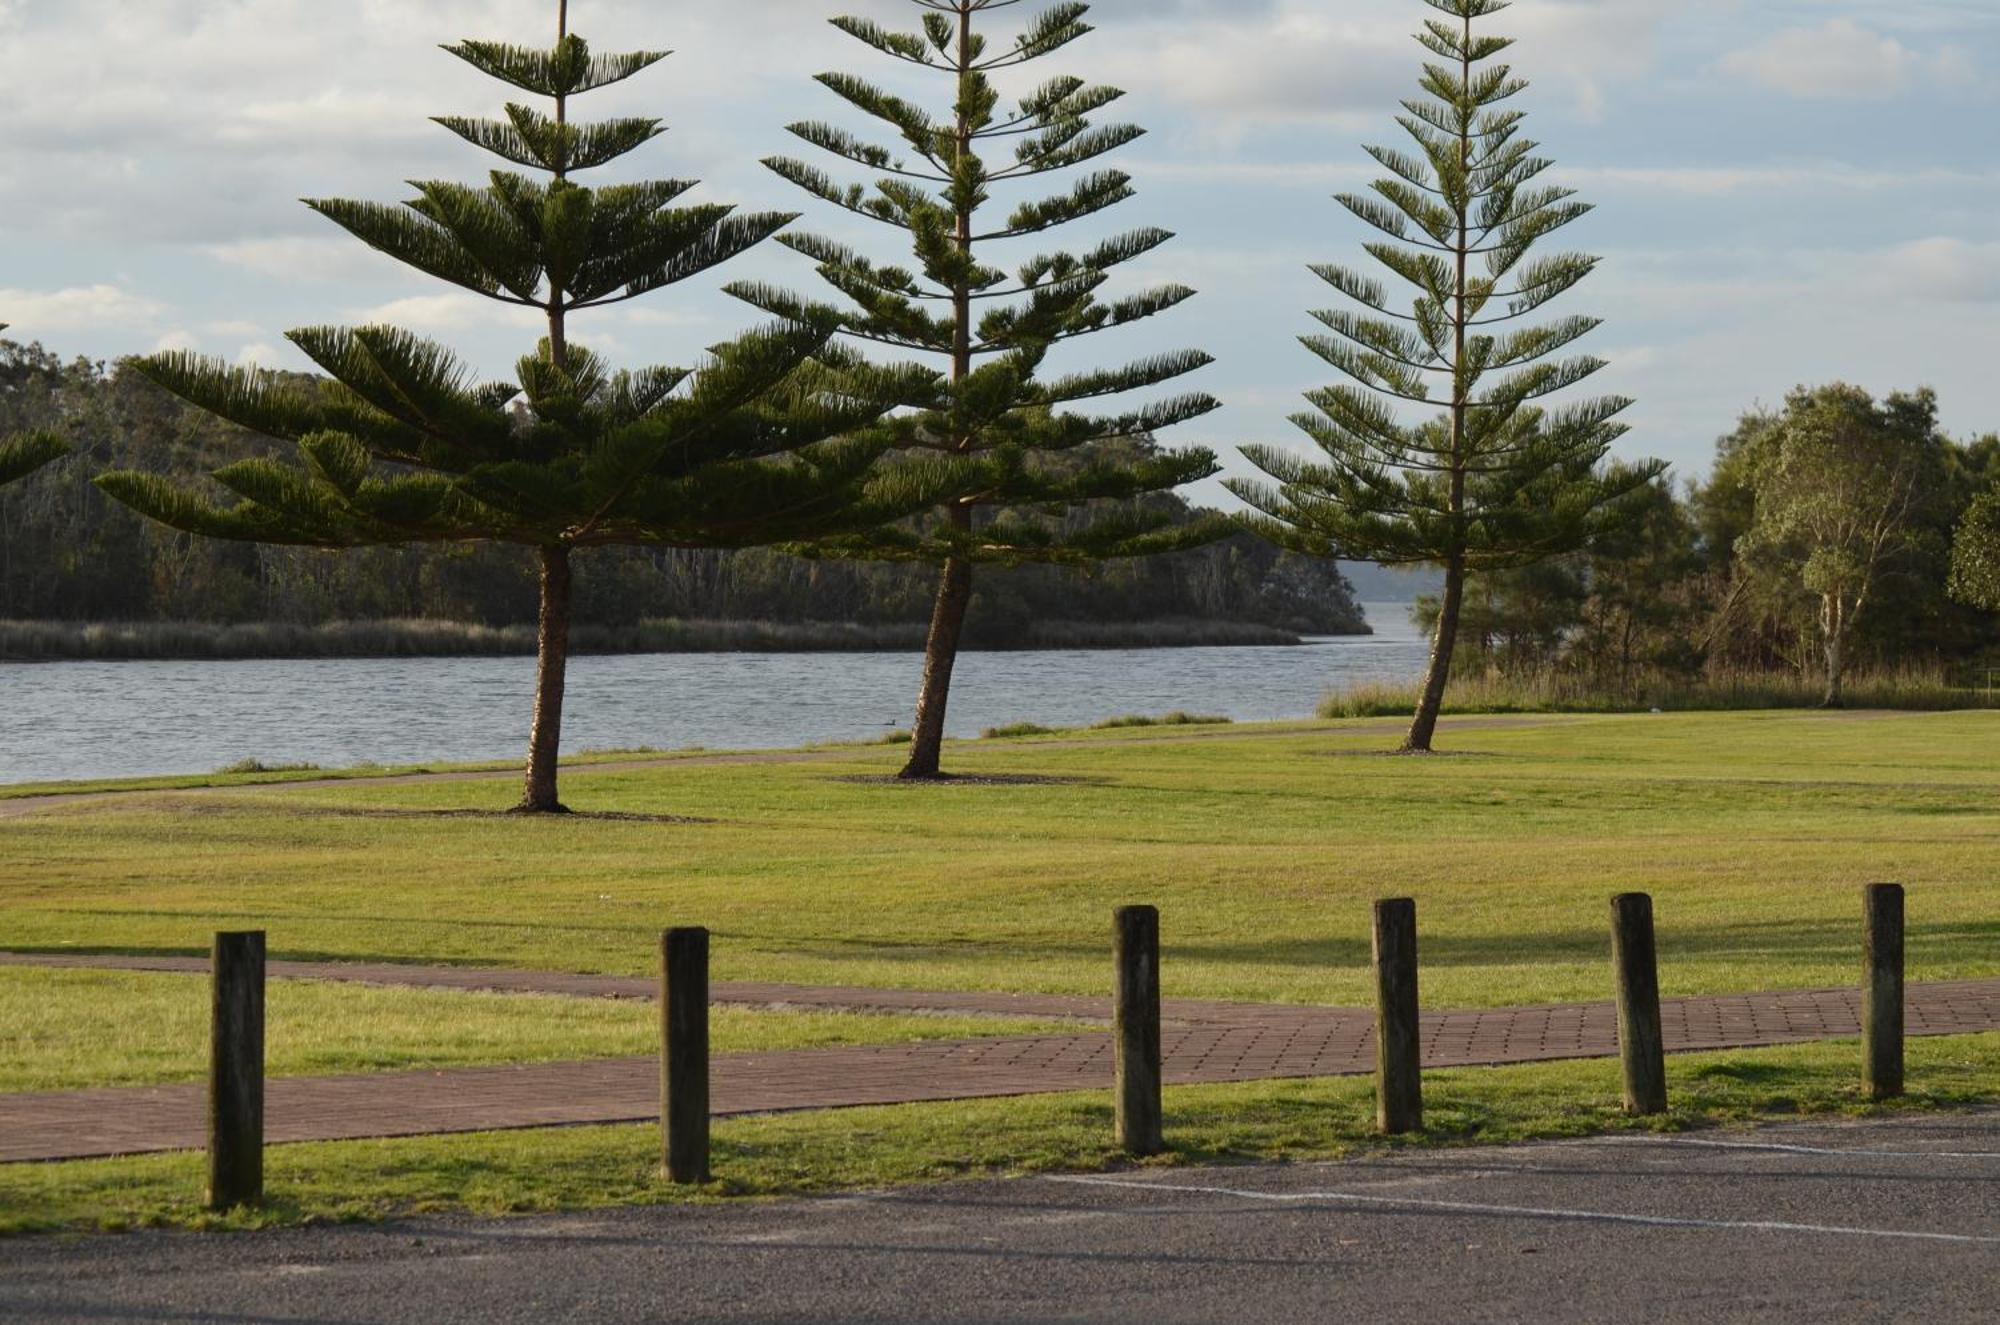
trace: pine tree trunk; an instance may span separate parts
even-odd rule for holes
[[[942,775],[941,754],[951,685],[972,595],[972,562],[950,556],[944,562],[926,645],[924,673],[913,727],[911,752],[899,778],[908,781],[939,780]],[[961,278],[952,290],[952,381],[955,389],[971,375],[973,359],[972,288]],[[961,79],[967,78],[978,64],[971,19],[980,5],[967,2],[958,8],[956,67]],[[969,259],[974,249],[972,203],[962,198],[956,206],[954,244]],[[962,101],[957,110],[956,155],[961,162],[972,153],[974,139],[969,107]],[[965,534],[973,528],[973,514],[969,506],[954,504],[947,516],[956,533]],[[962,455],[972,449],[974,437],[958,437],[954,449]]]
[[[1430,753],[1449,677],[1451,661],[1455,646],[1466,578],[1463,560],[1455,557],[1447,566],[1446,579],[1427,672],[1417,711],[1403,747],[1405,753]]]
[[[963,629],[972,596],[972,563],[953,557],[945,562],[926,646],[924,673],[908,761],[899,776],[903,780],[934,780],[941,777],[941,751],[952,678],[963,635]]]
[[[558,767],[570,631],[572,578],[570,549],[562,544],[542,548],[542,558],[536,702],[523,798],[516,811],[522,813],[567,813],[558,796]]]
[[[1446,579],[1426,677],[1418,706],[1402,749],[1404,753],[1431,753],[1456,643],[1466,579],[1462,522],[1466,504],[1467,426],[1469,409],[1467,368],[1468,330],[1474,315],[1469,301],[1468,262],[1475,245],[1467,206],[1457,204],[1452,325],[1454,334],[1453,395],[1450,411],[1451,440],[1448,507],[1454,523],[1454,550],[1446,565]],[[1469,9],[1464,16],[1460,87],[1471,87],[1472,16]],[[1460,165],[1470,171],[1472,160],[1470,120],[1461,123],[1458,135]]]

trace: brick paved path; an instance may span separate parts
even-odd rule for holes
[[[273,1143],[646,1120],[657,1116],[658,1064],[649,1058],[272,1080],[267,1087],[267,1136]],[[714,1108],[723,1115],[1109,1088],[1112,1044],[1104,1032],[1084,1033],[718,1056],[714,1068]],[[1373,1067],[1372,1017],[1358,1009],[1167,1000],[1163,1049],[1168,1083],[1227,1082],[1364,1073]],[[0,1163],[195,1148],[203,1144],[203,1086],[183,1085],[0,1095]],[[1430,1012],[1423,1019],[1426,1066],[1469,1066],[1606,1056],[1616,1052],[1615,1022],[1609,1003]],[[1664,1038],[1670,1052],[1771,1045],[1859,1034],[1857,991],[1833,990],[1667,1000],[1663,1006]],[[1024,1016],[1108,1017],[1105,999],[725,983],[715,987],[718,1000],[769,1006],[952,1011]],[[638,998],[651,992],[647,980],[399,967],[365,967],[273,962],[273,975],[314,974],[471,989],[531,989]],[[1910,986],[1909,1034],[1931,1035],[2000,1029],[2000,979]],[[205,970],[201,959],[149,958],[118,962],[127,969]],[[34,958],[0,955],[0,963],[105,966],[112,958]]]

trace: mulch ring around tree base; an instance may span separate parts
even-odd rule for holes
[[[945,774],[925,779],[906,779],[894,774],[841,775],[826,780],[837,782],[866,785],[882,785],[908,787],[967,786],[1048,786],[1107,785],[1113,780],[1102,776],[1071,776],[993,773],[989,774]]]

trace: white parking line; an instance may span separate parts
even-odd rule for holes
[[[1322,1203],[1477,1214],[1508,1215],[1529,1218],[1707,1230],[1781,1232],[2000,1246],[2000,1237],[1922,1231],[1804,1224],[1776,1221],[1735,1221],[1552,1208],[1524,1207],[1328,1191],[1277,1193],[1219,1187],[1084,1176],[1051,1176],[1046,1181],[1144,1191],[1225,1196],[1238,1199],[1286,1203]]]
[[[1816,1155],[1882,1158],[1925,1158],[1979,1160],[2000,1160],[2000,1152],[1916,1151],[1822,1147],[1766,1142],[1729,1141],[1673,1136],[1608,1136],[1551,1144],[1565,1146],[1636,1145],[1649,1144]]]

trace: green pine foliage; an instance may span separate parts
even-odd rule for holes
[[[541,674],[523,810],[554,811],[573,551],[612,544],[735,547],[815,539],[901,517],[933,500],[937,467],[876,467],[888,439],[870,426],[896,402],[930,386],[929,372],[878,369],[828,347],[837,319],[812,306],[713,349],[701,366],[615,371],[569,336],[570,315],[645,295],[713,268],[774,234],[793,217],[676,202],[692,185],[676,179],[590,187],[572,178],[642,147],[662,130],[651,118],[573,123],[572,100],[650,68],[665,53],[598,54],[568,29],[565,2],[551,49],[466,40],[447,51],[548,108],[509,102],[505,120],[440,119],[444,127],[520,169],[495,169],[484,187],[428,180],[402,206],[324,198],[308,204],[380,252],[487,299],[541,311],[549,333],[506,382],[481,383],[446,349],[393,327],[309,328],[289,336],[325,375],[306,382],[179,353],[141,360],[140,371],[175,394],[253,431],[297,444],[298,464],[248,459],[215,473],[231,504],[143,472],[106,473],[98,482],[111,496],[168,525],[217,538],[337,548],[430,542],[495,541],[534,547],[542,557]]]
[[[1152,227],[1121,234],[1079,251],[1032,251],[1042,235],[1098,214],[1133,196],[1131,178],[1099,160],[1142,134],[1135,126],[1093,120],[1123,94],[1073,77],[1050,77],[1005,105],[999,83],[1090,33],[1085,3],[1057,3],[999,39],[984,30],[988,14],[1018,0],[912,0],[922,12],[919,31],[894,31],[862,18],[835,18],[836,27],[907,69],[935,76],[948,98],[936,112],[850,74],[828,73],[817,80],[849,107],[883,126],[884,146],[826,122],[792,124],[798,139],[875,179],[871,188],[786,156],[766,161],[775,172],[834,209],[903,232],[911,256],[904,263],[880,262],[828,238],[789,232],[778,241],[809,258],[846,303],[843,331],[856,341],[945,361],[950,377],[900,417],[904,455],[950,461],[956,484],[928,516],[820,542],[815,555],[928,562],[942,569],[908,776],[935,777],[952,667],[971,593],[973,566],[1035,562],[1085,564],[1197,546],[1231,531],[1221,518],[1181,524],[1137,499],[1212,475],[1216,458],[1207,450],[1163,451],[1149,444],[1153,434],[1218,407],[1208,394],[1184,391],[1112,412],[1098,402],[1171,383],[1211,362],[1198,350],[1169,353],[1106,369],[1052,374],[1046,360],[1060,345],[1166,312],[1194,293],[1180,284],[1115,295],[1107,290],[1116,269],[1157,249],[1172,236]],[[809,307],[794,295],[762,285],[738,285],[732,292],[779,317],[804,318]],[[1032,190],[1002,213],[996,196]]]
[[[70,447],[59,437],[49,432],[35,432],[9,437],[0,437],[0,488],[21,479],[66,454]],[[0,331],[6,330],[6,324],[0,324]]]
[[[1600,323],[1584,315],[1527,321],[1588,276],[1597,260],[1574,252],[1535,256],[1538,244],[1591,210],[1570,191],[1540,182],[1552,164],[1522,132],[1525,112],[1508,105],[1527,85],[1496,60],[1513,42],[1474,31],[1476,22],[1508,8],[1504,0],[1424,0],[1449,20],[1428,19],[1416,39],[1434,56],[1398,121],[1416,149],[1367,148],[1387,173],[1368,193],[1339,196],[1338,202],[1381,236],[1363,246],[1375,263],[1414,292],[1404,313],[1382,279],[1334,264],[1313,269],[1352,306],[1314,314],[1326,330],[1304,343],[1347,380],[1308,395],[1313,408],[1294,419],[1322,453],[1312,459],[1269,445],[1244,449],[1273,482],[1233,481],[1230,488],[1257,509],[1259,531],[1299,551],[1387,563],[1437,565],[1447,572],[1431,667],[1406,748],[1428,751],[1449,671],[1467,574],[1521,567],[1586,545],[1630,520],[1664,465],[1606,463],[1629,401],[1615,396],[1554,405],[1550,399],[1603,368],[1600,358],[1564,354]]]
[[[0,439],[0,487],[25,477],[67,453],[68,445],[58,435],[42,432]]]

